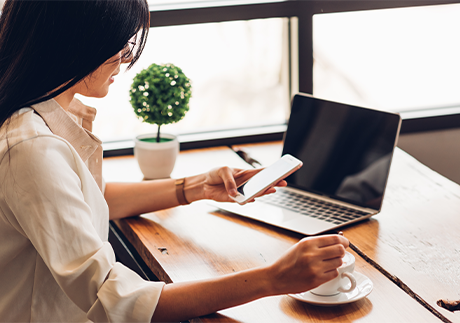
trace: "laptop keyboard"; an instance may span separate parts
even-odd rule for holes
[[[291,191],[279,189],[276,193],[271,194],[260,197],[258,201],[278,206],[315,218],[336,224],[340,224],[360,218],[367,214],[367,213],[331,203],[296,193]]]

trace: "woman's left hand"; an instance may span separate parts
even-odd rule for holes
[[[244,183],[257,173],[263,169],[251,169],[245,170],[226,167],[220,167],[212,170],[205,174],[205,179],[203,187],[204,199],[211,199],[220,202],[235,202],[228,195],[235,196],[237,195],[237,187]],[[257,196],[260,196],[276,192],[274,186],[282,187],[287,185],[286,181],[282,180],[270,187]]]

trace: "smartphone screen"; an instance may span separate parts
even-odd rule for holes
[[[276,182],[285,177],[291,172],[301,166],[302,162],[293,157],[294,156],[286,155],[279,160],[270,166],[264,169],[255,175],[244,184],[237,188],[238,192],[243,195],[247,198],[251,198],[262,190],[265,189]]]

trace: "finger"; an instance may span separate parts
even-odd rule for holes
[[[318,238],[317,243],[319,243],[316,245],[320,248],[321,248],[333,245],[341,244],[342,245],[346,248],[348,248],[349,244],[349,243],[348,239],[343,236],[335,235],[323,235],[325,236],[316,237]]]
[[[338,270],[337,269],[333,269],[328,271],[323,272],[319,275],[315,281],[315,287],[317,287],[339,276]]]
[[[325,260],[323,262],[323,272],[328,272],[332,270],[334,270],[340,267],[343,263],[342,258],[335,258],[331,259]]]
[[[262,170],[264,168],[252,168],[250,169],[234,169],[235,174],[234,175],[235,179],[236,178],[242,177],[249,178],[253,176]]]
[[[232,196],[236,196],[237,194],[237,189],[236,191],[237,186],[233,175],[233,171],[232,169],[227,167],[224,167],[219,170],[219,174],[223,182],[226,189],[228,195]]]
[[[268,189],[262,194],[266,195],[264,194],[271,194],[276,192],[276,189],[272,187]]]
[[[270,187],[266,189],[265,190],[258,193],[255,197],[259,197],[267,194],[271,194],[276,192],[276,189],[272,187]]]
[[[280,180],[279,182],[274,185],[274,186],[279,187],[283,187],[287,186],[287,182],[284,180]]]
[[[343,245],[339,244],[335,245],[334,245],[321,248],[318,250],[320,252],[322,259],[326,260],[336,258],[341,258],[345,256],[345,249]]]
[[[234,176],[233,174],[234,178],[237,178],[241,176],[246,170],[246,169],[233,168]]]

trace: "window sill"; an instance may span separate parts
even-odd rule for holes
[[[429,109],[417,110],[405,112],[401,112],[402,121],[402,125],[400,133],[403,134],[423,132],[443,130],[456,128],[460,128],[460,105],[434,109]]]
[[[282,140],[286,128],[286,124],[275,125],[238,129],[230,129],[226,130],[184,134],[178,135],[181,150],[185,150],[221,146],[271,141]],[[428,109],[401,113],[402,120],[401,134],[416,133],[460,128],[460,106],[453,106],[440,109]],[[104,157],[109,157],[127,155],[133,155],[134,140],[122,140],[124,141],[108,142],[103,143]]]

